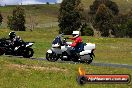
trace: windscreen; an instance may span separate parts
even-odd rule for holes
[[[61,45],[62,43],[61,38],[60,37],[57,37],[53,40],[52,44],[57,44],[57,43]]]

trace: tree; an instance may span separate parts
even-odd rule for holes
[[[108,8],[109,8],[113,15],[118,15],[119,11],[118,6],[116,3],[111,0],[96,0],[92,3],[94,4],[90,6],[90,12],[89,13],[93,15],[96,14],[97,11],[99,6],[101,5],[99,4],[103,4]]]
[[[116,24],[115,23],[114,28],[112,32],[112,34],[116,37],[120,37],[121,38],[127,36],[126,34],[127,30],[128,29],[126,24]]]
[[[62,32],[66,34],[71,34],[73,30],[77,30],[81,27],[82,23],[82,19],[83,19],[82,15],[83,9],[81,3],[81,1],[79,0],[63,0],[63,1],[60,6],[58,19],[60,30],[59,28],[59,33],[63,33]]]
[[[47,2],[45,3],[48,5],[51,3]]]
[[[126,31],[127,37],[128,35],[131,39],[132,37],[132,20],[129,20],[127,24],[127,28],[128,28]]]
[[[8,22],[8,26],[11,30],[18,31],[25,31],[25,13],[24,9],[18,6],[13,10],[12,16],[8,16],[8,20],[7,24]]]
[[[1,12],[0,13],[0,26],[2,24],[3,18]]]
[[[84,36],[84,35],[87,36],[93,36],[94,34],[94,33],[93,29],[89,26],[87,25],[89,24],[84,23],[86,24],[82,25],[81,31],[81,35]]]
[[[99,29],[99,31],[100,31],[102,36],[107,37],[109,36],[109,32],[112,26],[112,24],[111,24],[113,16],[110,10],[103,4],[101,4],[98,9],[95,16],[95,21],[96,25]]]
[[[114,26],[113,28],[113,18],[118,15],[119,11],[118,6],[116,3],[111,0],[95,0],[91,6],[90,5],[90,9],[89,13],[91,21],[90,21],[95,29],[98,31],[100,31],[102,36],[106,37],[110,36],[111,32],[113,32],[114,28],[113,30]]]
[[[113,21],[113,27],[114,27],[111,33],[113,35],[116,37],[124,37],[128,35],[126,35],[126,31],[128,28],[127,27],[127,23],[128,19],[127,14],[119,14],[116,16],[114,16]]]

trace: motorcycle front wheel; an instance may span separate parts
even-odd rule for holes
[[[54,53],[48,53],[47,51],[46,55],[46,59],[49,61],[54,62],[58,60],[58,58],[56,54]]]
[[[26,48],[26,49],[23,54],[24,59],[25,58],[29,58],[33,56],[34,52],[32,48]]]

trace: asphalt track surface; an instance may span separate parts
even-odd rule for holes
[[[121,64],[109,63],[95,62],[93,61],[90,65],[94,66],[98,66],[109,67],[120,68],[124,68],[131,69],[132,71],[132,65],[125,64]],[[63,61],[59,60],[56,62],[62,63],[75,64],[79,64],[81,63],[70,61]],[[41,59],[43,58],[39,58],[37,59]],[[46,60],[45,58],[44,60]]]
[[[103,63],[103,62],[94,62],[94,61],[90,65],[92,65],[92,66],[113,67],[113,68],[127,68],[127,69],[131,69],[132,70],[132,65],[128,65],[129,64]],[[81,64],[77,62],[73,62],[73,61],[61,61],[61,60],[56,61],[57,63],[67,63],[67,64]],[[45,58],[25,58],[25,59],[31,59],[32,60],[48,61]],[[24,58],[20,56],[17,56],[18,58]],[[9,55],[8,57],[14,57],[14,56],[11,56]],[[16,56],[15,56],[16,57]],[[54,62],[55,63],[55,62]]]

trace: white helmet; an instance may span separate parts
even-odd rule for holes
[[[80,34],[80,32],[78,31],[73,31],[72,35],[73,35],[74,38],[77,38]]]

